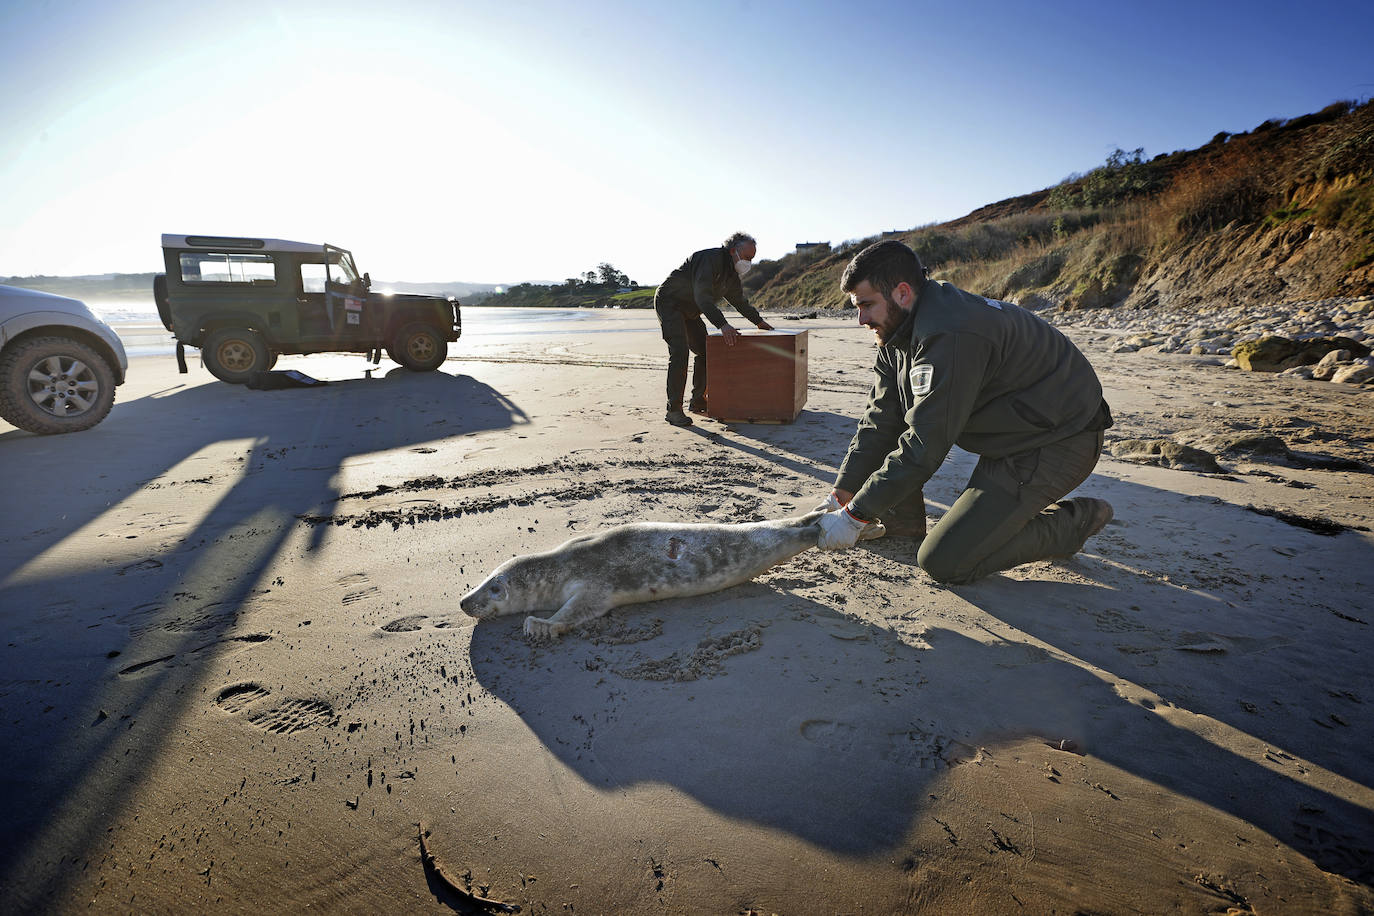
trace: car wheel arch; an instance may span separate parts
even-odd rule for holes
[[[34,338],[57,337],[72,339],[92,348],[100,355],[112,372],[117,386],[125,382],[126,373],[117,356],[108,343],[97,335],[82,328],[70,325],[39,325],[25,330],[4,341],[3,350],[7,351],[11,348]]]

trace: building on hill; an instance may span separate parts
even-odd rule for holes
[[[827,241],[823,242],[806,242],[796,243],[795,250],[799,253],[805,252],[809,250],[820,248],[829,248],[831,244]]]

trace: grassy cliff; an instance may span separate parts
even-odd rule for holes
[[[1051,188],[991,204],[951,222],[887,234],[912,245],[935,276],[975,292],[1036,307],[1091,308],[1118,306],[1203,308],[1224,302],[1285,302],[1374,294],[1374,103],[1339,102],[1313,114],[1287,120],[1272,119],[1243,134],[1219,133],[1204,147],[1144,158],[1143,151],[1116,151],[1103,165]],[[877,236],[763,262],[748,280],[753,304],[771,310],[841,308],[847,304],[838,289],[840,273],[854,253]]]

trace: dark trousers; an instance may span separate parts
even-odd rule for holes
[[[688,353],[694,354],[693,369],[692,401],[701,401],[705,395],[707,377],[706,354],[706,327],[700,315],[688,317],[676,303],[659,301],[656,297],[655,308],[669,353],[669,363],[666,389],[668,410],[682,409],[687,373]]]
[[[1057,502],[1087,479],[1098,461],[1103,445],[1103,431],[1089,430],[1042,448],[999,459],[980,459],[964,491],[921,543],[916,561],[933,578],[940,582],[963,583],[1029,562],[1069,555],[1079,548],[1083,519],[1076,517],[1073,503]]]

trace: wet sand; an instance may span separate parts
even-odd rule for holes
[[[1107,352],[1113,335],[1072,330],[1099,369],[1119,421],[1108,441],[1165,440],[1210,448],[1220,464],[1211,474],[1147,464],[1148,452],[1119,446],[1079,492],[1112,500],[1118,517],[1075,560],[1028,565],[968,586],[940,587],[914,565],[914,541],[881,539],[840,554],[807,551],[751,583],[708,596],[627,607],[550,645],[525,640],[519,616],[475,624],[456,602],[502,560],[629,520],[743,522],[804,512],[826,494],[869,386],[872,335],[840,318],[770,321],[811,332],[809,403],[794,424],[667,426],[662,419],[663,348],[650,312],[608,312],[585,321],[472,329],[440,372],[421,376],[354,356],[284,357],[279,364],[332,382],[327,388],[261,392],[220,384],[198,365],[180,377],[170,356],[136,357],[110,418],[82,435],[40,438],[0,425],[6,527],[0,541],[0,737],[9,761],[0,783],[0,897],[7,912],[480,912],[422,864],[417,824],[446,874],[464,889],[535,913],[1366,912],[1374,907],[1374,678],[1368,660],[1374,644],[1374,476],[1364,470],[1373,423],[1368,390],[1224,370],[1202,358]],[[933,522],[958,494],[974,459],[957,451],[925,490]],[[1226,446],[1248,434],[1278,436],[1287,455]]]

